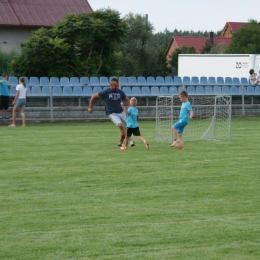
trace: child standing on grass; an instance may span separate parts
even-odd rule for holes
[[[24,109],[26,104],[26,100],[27,92],[26,84],[23,77],[20,77],[19,79],[19,83],[16,88],[16,94],[14,99],[12,103],[13,103],[12,120],[12,124],[9,125],[9,127],[15,127],[16,119],[16,112],[18,108],[20,108],[20,112],[22,119],[22,127],[25,127],[25,118]]]
[[[175,123],[172,127],[173,137],[174,135],[174,141],[171,145],[171,147],[174,147],[175,146],[175,142],[177,139],[181,140],[182,143],[183,141],[182,136],[184,129],[189,122],[189,119],[192,119],[194,114],[192,107],[188,99],[188,95],[186,91],[182,91],[179,95],[179,98],[182,103],[180,112],[179,117],[179,121]],[[181,148],[184,149],[184,147]]]
[[[0,119],[9,119],[8,114],[7,116],[7,111],[9,107],[9,90],[8,88],[10,85],[8,81],[8,77],[7,74],[4,73],[2,74],[3,80],[0,81]]]
[[[134,97],[133,96],[130,100],[130,105],[128,109],[126,109],[123,102],[120,103],[121,106],[127,116],[127,134],[125,144],[126,145],[119,148],[122,150],[127,150],[129,139],[130,139],[132,134],[138,137],[138,139],[142,141],[147,149],[149,150],[150,148],[150,146],[148,142],[142,137],[139,128],[138,121],[138,109],[136,108],[137,104],[137,99]]]

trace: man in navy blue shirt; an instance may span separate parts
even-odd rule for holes
[[[121,106],[120,103],[124,100],[126,101],[128,106],[130,105],[130,101],[123,91],[119,89],[119,84],[117,79],[113,78],[110,83],[110,88],[103,90],[100,92],[93,95],[92,96],[89,103],[88,112],[91,113],[93,112],[93,108],[94,102],[96,98],[103,98],[105,105],[105,111],[106,113],[114,124],[117,125],[121,133],[120,138],[118,145],[120,147],[121,147],[125,138],[126,134],[126,115]],[[131,139],[130,142],[131,146],[135,145],[133,141]]]

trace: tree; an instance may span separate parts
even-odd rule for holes
[[[260,23],[255,20],[249,20],[249,22],[233,33],[231,42],[227,48],[226,51],[227,54],[259,54],[260,52]]]
[[[213,46],[212,45],[208,39],[205,43],[205,44],[202,48],[201,50],[200,48],[200,53],[202,54],[206,54],[210,53],[211,50]]]
[[[189,47],[184,45],[180,48],[177,48],[170,56],[170,61],[168,62],[169,68],[171,72],[171,75],[174,76],[178,74],[178,55],[181,54],[196,54],[196,51],[194,46]]]
[[[24,74],[24,75],[47,76],[70,76],[74,75],[81,76],[108,76],[114,73],[117,68],[118,56],[115,51],[115,43],[120,42],[122,37],[126,34],[127,24],[120,18],[120,14],[116,11],[109,9],[102,9],[91,13],[71,14],[50,29],[40,29],[33,33],[22,49],[22,52],[19,58],[13,61],[12,65],[14,73],[19,75]]]
[[[227,43],[223,42],[221,43],[220,43],[212,47],[209,53],[210,54],[223,54],[225,53],[228,46]]]

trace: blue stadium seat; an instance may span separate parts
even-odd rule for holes
[[[65,87],[66,86],[70,86],[70,81],[68,77],[61,77],[60,80],[60,86]]]
[[[50,95],[50,86],[43,86],[42,89],[42,96],[49,97]]]
[[[170,76],[166,76],[165,79],[165,85],[169,86],[173,86],[174,85],[173,78]]]
[[[231,86],[230,91],[231,91],[231,95],[241,95],[240,91],[238,86]]]
[[[73,91],[71,86],[65,86],[63,89],[63,95],[66,96],[70,97],[73,96]]]
[[[156,96],[160,96],[160,92],[159,87],[155,86],[151,87],[151,95]]]
[[[136,97],[138,96],[142,96],[141,89],[139,86],[136,86],[132,87],[132,95]],[[143,86],[142,88],[144,88]]]
[[[232,81],[232,84],[236,86],[238,86],[242,83],[240,83],[240,79],[238,77],[234,77]]]
[[[255,95],[255,87],[253,85],[249,85],[246,89],[245,93],[243,94],[248,95]]]
[[[256,95],[260,96],[260,86],[258,84],[255,88],[255,95]]]
[[[166,86],[161,86],[160,89],[160,94],[163,95],[167,95],[165,96],[169,95],[169,88]]]
[[[54,86],[53,89],[53,96],[58,97],[59,97],[63,96],[62,87],[60,86]]]
[[[214,85],[216,85],[216,81],[215,77],[209,77],[208,80],[208,85],[216,86]]]
[[[39,85],[42,87],[44,86],[48,86],[49,87],[50,86],[50,82],[48,77],[40,77]]]
[[[41,87],[39,86],[32,86],[30,96],[37,97],[43,96],[42,95]]]
[[[150,87],[157,86],[157,84],[154,77],[152,76],[148,76],[147,79],[147,85],[152,86]]]
[[[14,76],[10,76],[8,79],[8,81],[10,84],[11,85],[18,85],[18,78]]]
[[[36,86],[40,86],[39,79],[40,78],[36,77],[32,76],[33,77],[30,77],[28,85],[28,87]]]
[[[75,86],[73,89],[73,95],[76,96],[80,96],[78,97],[83,96],[82,87],[80,86]]]
[[[93,95],[92,88],[93,87],[88,86],[84,86],[83,88],[82,95],[87,97],[91,97]]]
[[[191,81],[189,76],[184,76],[182,80],[183,81],[183,85],[187,86],[191,85]]]
[[[199,95],[205,95],[205,91],[203,86],[197,86],[196,89],[196,94]]]
[[[132,96],[132,92],[131,87],[126,87],[128,86],[122,88],[122,89],[126,95],[127,96]]]
[[[169,94],[172,95],[178,95],[178,90],[176,86],[172,86],[170,87],[169,88]]]
[[[212,86],[205,86],[205,94],[208,95],[213,95],[214,94]]]
[[[205,86],[208,85],[208,81],[207,77],[203,76],[201,76],[200,79],[199,83],[201,83],[199,84]]]
[[[141,88],[142,96],[144,97],[148,97],[152,96],[150,90],[150,88],[145,86]]]
[[[138,85],[142,86],[146,86],[147,85],[146,78],[143,76],[139,76],[137,79],[137,81]]]
[[[224,78],[222,77],[217,77],[216,84],[222,86],[224,85]]]
[[[70,85],[70,86],[74,87],[79,86],[81,85],[78,77],[71,77],[69,81]]]
[[[50,85],[53,86],[60,86],[59,78],[57,77],[51,77],[50,80]]]
[[[135,76],[132,76],[128,77],[128,84],[132,86],[137,86],[138,84],[137,80]]]
[[[80,77],[80,86],[85,87],[83,86],[89,85],[89,78],[84,76],[85,77]]]
[[[9,96],[10,95],[12,97],[14,97],[16,94],[16,85],[12,85],[10,88]]]
[[[110,84],[108,78],[104,76],[101,76],[99,79],[100,85],[104,87],[109,86],[110,86]]]
[[[127,78],[128,77],[122,76],[119,77],[119,82],[122,87],[125,86],[129,86],[129,84]]]
[[[227,95],[231,95],[231,91],[230,86],[223,86],[222,89],[222,94]]]
[[[94,76],[92,77],[90,77],[89,85],[92,87],[99,86],[100,86],[100,83],[98,77]]]
[[[241,79],[241,85],[246,86],[252,85],[249,83],[249,82],[247,78],[243,77]]]
[[[214,86],[213,89],[214,94],[217,95],[222,95],[221,86]]]
[[[109,88],[111,86],[104,86],[102,89],[104,90]]]
[[[175,76],[174,79],[174,85],[177,86],[182,86],[183,85],[182,78],[178,76]]]
[[[196,95],[196,91],[194,86],[189,86],[188,85],[187,90],[188,95]]]
[[[200,85],[199,80],[200,79],[196,76],[192,76],[191,81],[191,85],[197,86]]]
[[[176,87],[178,88],[178,93],[180,93],[184,90],[185,90],[187,89],[183,88],[183,86]]]
[[[156,80],[157,87],[158,86],[165,86],[166,84],[165,85],[165,81],[164,77],[160,76],[157,76],[155,80]]]
[[[93,89],[93,94],[98,93],[102,91],[102,87],[100,86],[94,86]]]
[[[0,76],[0,80],[3,80],[3,78],[4,77]]]
[[[224,84],[228,86],[232,86],[233,84],[233,82],[231,77],[225,77],[225,81]]]

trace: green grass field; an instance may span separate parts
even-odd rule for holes
[[[167,144],[155,142],[155,122],[139,122],[142,135],[151,143],[151,150],[147,151],[142,143],[136,139],[136,146],[126,151],[121,151],[117,146],[119,131],[112,123],[82,123],[29,125],[25,128],[0,126],[1,139],[0,202],[0,259],[114,259],[164,259],[191,260],[214,259],[219,260],[232,259],[239,260],[260,259],[260,165],[259,161],[260,145],[259,133],[260,125],[260,117],[236,118],[232,120],[232,142],[185,142],[185,151],[177,151]]]

